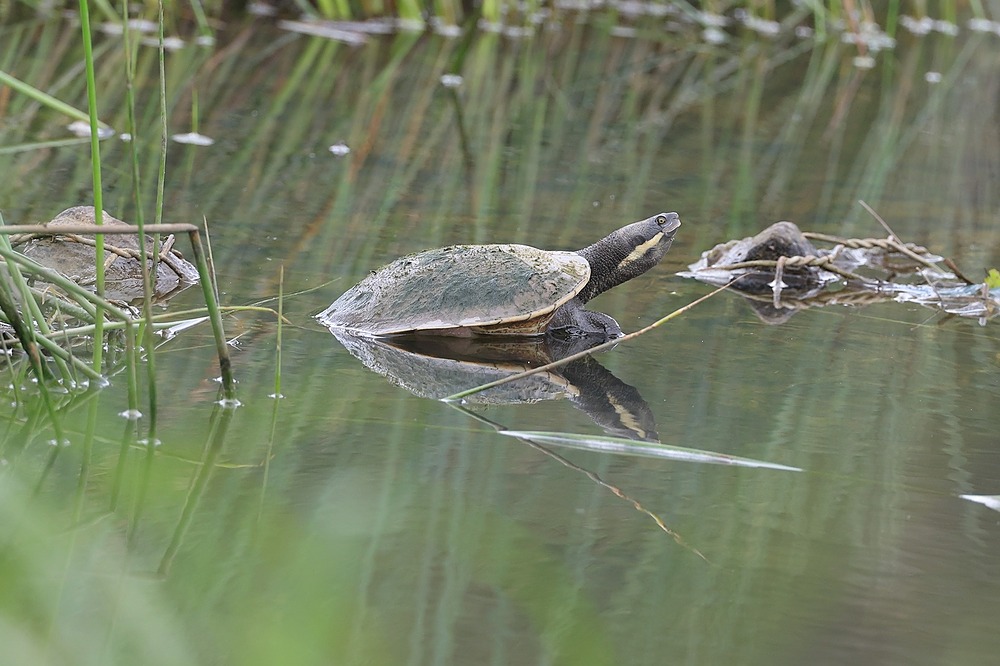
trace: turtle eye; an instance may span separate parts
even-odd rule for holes
[[[667,217],[666,216],[661,214],[656,217],[656,223],[660,226],[661,226],[665,225],[667,221]]]

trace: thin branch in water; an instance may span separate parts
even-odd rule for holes
[[[608,490],[617,497],[630,503],[634,509],[650,517],[661,530],[668,535],[680,546],[690,551],[709,564],[713,564],[706,556],[697,549],[687,544],[679,534],[666,525],[663,519],[645,507],[618,487],[602,479],[596,472],[592,472],[576,464],[564,457],[527,437],[517,436],[517,439],[524,442],[537,451],[553,459],[568,468],[582,473],[602,487]],[[508,429],[504,426],[454,403],[448,403],[451,407],[474,419],[491,427],[498,432],[503,432]]]
[[[639,330],[588,349],[565,357],[556,361],[515,374],[457,393],[440,399],[445,402],[457,401],[470,395],[536,374],[548,371],[589,355],[615,347],[620,343],[634,339],[652,330],[686,312],[728,288],[742,276],[737,276],[732,281],[672,312],[649,325]]]
[[[882,217],[863,200],[858,201],[876,220],[889,234],[889,238],[897,244],[896,250],[917,262],[925,266],[934,270],[939,270],[933,263],[915,253],[906,246],[885,221]]]

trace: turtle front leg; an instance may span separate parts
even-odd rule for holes
[[[615,320],[607,314],[586,310],[574,299],[558,310],[548,328],[548,334],[561,338],[597,337],[606,340],[616,339],[624,335],[623,331]]]

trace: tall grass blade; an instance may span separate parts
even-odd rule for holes
[[[3,71],[0,71],[0,83],[48,107],[73,119],[88,123],[92,120],[90,115],[22,81]],[[98,126],[102,128],[108,127],[99,121]],[[96,130],[92,133],[96,136]]]
[[[140,264],[143,289],[142,308],[147,325],[142,326],[142,337],[138,342],[145,350],[148,405],[147,436],[151,441],[157,438],[157,391],[154,330],[152,325],[153,317],[152,300],[154,277],[157,273],[160,241],[160,234],[154,233],[150,260],[143,259]],[[128,3],[123,3],[123,23],[124,27],[123,40],[126,84],[126,98],[128,130],[133,137],[139,135],[135,117],[134,76],[134,52],[131,46],[128,9]],[[145,229],[137,141],[130,141],[129,154],[132,171],[133,196],[135,204],[138,247],[145,247]],[[129,381],[135,381],[134,370],[130,364],[129,373]],[[133,331],[130,324],[126,329],[127,336]],[[137,411],[137,401],[129,407]],[[130,391],[130,398],[137,398],[134,392]]]
[[[100,141],[98,133],[99,123],[97,112],[97,96],[89,8],[89,0],[79,0],[81,27],[84,52],[91,141],[93,196],[96,224],[103,225],[103,194],[101,176]],[[104,247],[104,239],[102,234],[96,234],[95,263],[96,273],[95,288],[98,297],[103,297],[105,284]],[[103,314],[99,303],[95,324],[95,343],[93,347],[93,367],[99,371],[102,364],[103,342]]]

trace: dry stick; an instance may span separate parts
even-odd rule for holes
[[[863,200],[858,201],[883,227],[899,245],[897,249],[904,254],[925,265],[937,271],[937,267],[932,263],[927,261],[910,251],[909,244],[903,244],[899,238],[882,218]],[[945,258],[944,262],[953,272],[956,276],[968,285],[975,285],[979,283],[973,281],[963,274],[954,261],[949,258]]]
[[[539,373],[548,371],[594,353],[609,349],[623,342],[639,337],[698,305],[726,289],[743,276],[738,276],[728,283],[674,311],[651,324],[639,330],[588,349],[568,356],[553,362],[519,373],[512,375],[442,398],[444,402],[455,401],[476,393]]]
[[[10,225],[0,229],[0,233],[11,235],[16,234],[36,234],[44,236],[54,236],[72,234],[100,234],[107,235],[138,234],[138,227],[134,225],[115,225],[111,226],[80,224],[51,226],[43,225]],[[185,223],[175,223],[171,224],[144,225],[144,231],[154,233],[188,233],[199,230],[196,225]]]
[[[887,232],[892,240],[897,243],[897,250],[915,261],[935,270],[940,270],[934,263],[929,261],[907,248],[901,240],[879,214],[864,201],[859,199],[859,204],[866,209]]]
[[[974,282],[963,273],[951,258],[945,258],[944,262],[954,274],[968,285],[972,285],[985,284],[981,282]]]
[[[784,266],[792,268],[801,267],[817,267],[838,274],[847,279],[862,282],[871,282],[862,276],[836,266],[830,257],[818,257],[811,255],[800,255],[792,257],[782,257]],[[777,268],[779,260],[765,260],[761,259],[741,262],[725,265],[710,267],[715,270],[732,271],[749,268]]]
[[[888,251],[897,250],[899,243],[892,239],[878,238],[866,238],[862,239],[854,238],[846,238],[815,232],[802,232],[804,237],[811,240],[817,240],[856,249],[869,249],[876,248]],[[929,254],[929,249],[914,243],[903,243],[903,246],[919,254]]]

